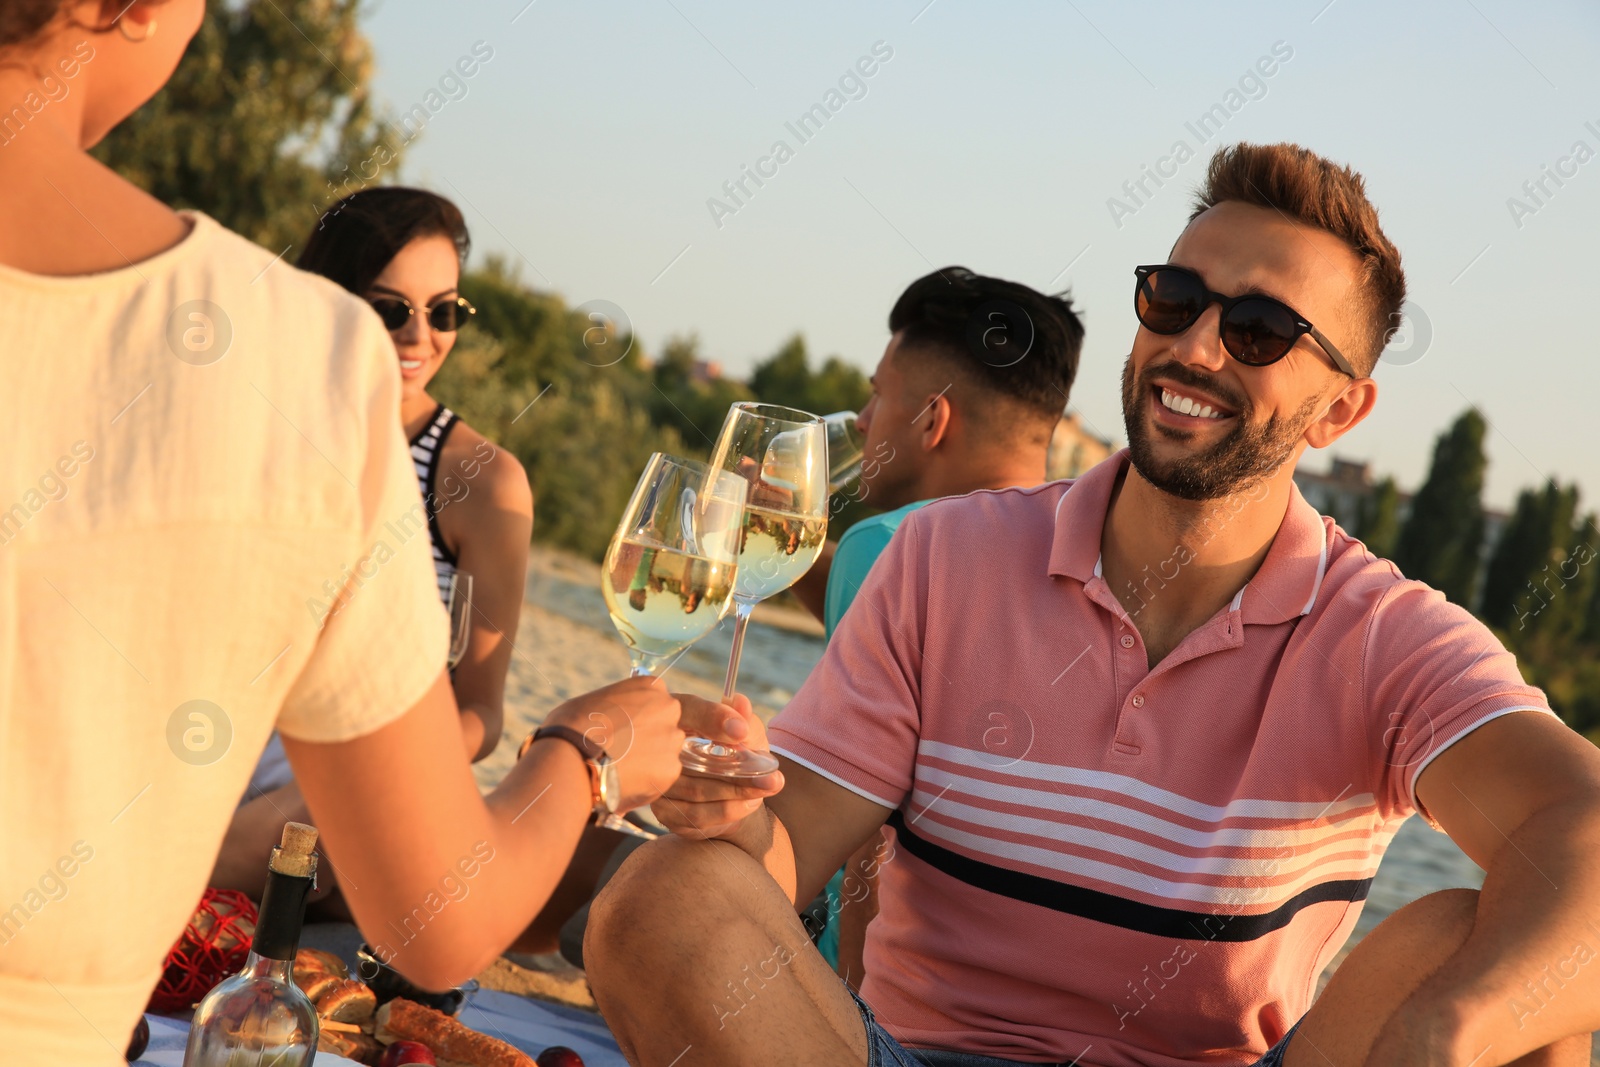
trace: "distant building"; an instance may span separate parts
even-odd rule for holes
[[[1046,473],[1048,480],[1077,477],[1109,456],[1115,449],[1113,443],[1098,436],[1086,428],[1079,413],[1067,412],[1058,422],[1048,447]]]
[[[723,370],[721,362],[696,359],[693,364],[690,373],[690,381],[699,384],[708,384],[723,378]]]
[[[1332,457],[1327,473],[1313,473],[1302,467],[1295,470],[1294,479],[1304,497],[1319,513],[1333,517],[1345,530],[1352,531],[1358,526],[1361,510],[1375,489],[1369,463]],[[1409,511],[1410,494],[1402,493],[1400,497],[1400,518],[1402,522]]]

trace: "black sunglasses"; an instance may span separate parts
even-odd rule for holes
[[[464,297],[443,300],[424,309],[426,320],[433,330],[439,332],[455,332],[476,310]],[[402,330],[415,311],[411,303],[403,297],[370,297],[368,302],[378,314],[385,327],[391,332]]]
[[[1199,274],[1186,268],[1169,265],[1136,266],[1135,312],[1142,326],[1161,335],[1178,335],[1193,325],[1213,302],[1221,306],[1219,326],[1222,343],[1232,357],[1248,366],[1265,367],[1285,357],[1302,335],[1309,334],[1326,352],[1340,371],[1354,378],[1360,377],[1348,360],[1324,334],[1286,304],[1274,298],[1256,294],[1228,297],[1208,289]]]

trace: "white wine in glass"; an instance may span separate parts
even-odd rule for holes
[[[729,703],[734,693],[742,647],[751,612],[758,602],[792,586],[814,564],[822,549],[827,528],[828,460],[826,429],[823,420],[809,413],[781,406],[738,402],[731,407],[713,451],[711,467],[738,474],[748,485],[733,594],[736,618],[723,701]],[[760,776],[779,769],[772,754],[692,738],[685,748],[684,766],[702,776],[736,779]]]
[[[717,471],[694,461],[657,453],[648,462],[611,543],[603,565],[602,590],[609,614],[632,656],[632,676],[660,674],[677,655],[716,626],[727,609],[734,586],[746,483],[731,472]]]

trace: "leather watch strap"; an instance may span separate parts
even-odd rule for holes
[[[600,768],[597,761],[605,756],[604,750],[588,741],[579,731],[569,727],[558,725],[546,725],[530,733],[519,748],[517,759],[521,759],[536,741],[546,738],[559,739],[575,747],[583,758],[590,777],[592,807],[598,818],[602,808],[602,797],[600,779]]]
[[[548,737],[558,738],[576,747],[587,762],[593,763],[605,754],[603,749],[586,738],[582,733],[570,727],[552,724],[540,727],[529,735],[519,749],[518,758],[522,757],[535,741]]]

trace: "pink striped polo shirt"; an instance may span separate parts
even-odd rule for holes
[[[1477,726],[1514,710],[1550,713],[1542,691],[1524,684],[1513,658],[1473,616],[1374,556],[1294,493],[1265,562],[1235,599],[1150,670],[1142,637],[1099,572],[1101,534],[1112,489],[1127,459],[1121,452],[1076,480],[941,500],[907,517],[842,621],[819,665],[770,730],[774,750],[889,809],[895,851],[881,869],[882,913],[869,928],[864,995],[891,1032],[907,1046],[946,1048],[1026,1061],[1112,1065],[1249,1064],[1279,1039],[1310,1005],[1319,972],[1350,934],[1389,840],[1416,807],[1415,779],[1436,755]],[[1142,587],[1161,596],[1154,571]]]

